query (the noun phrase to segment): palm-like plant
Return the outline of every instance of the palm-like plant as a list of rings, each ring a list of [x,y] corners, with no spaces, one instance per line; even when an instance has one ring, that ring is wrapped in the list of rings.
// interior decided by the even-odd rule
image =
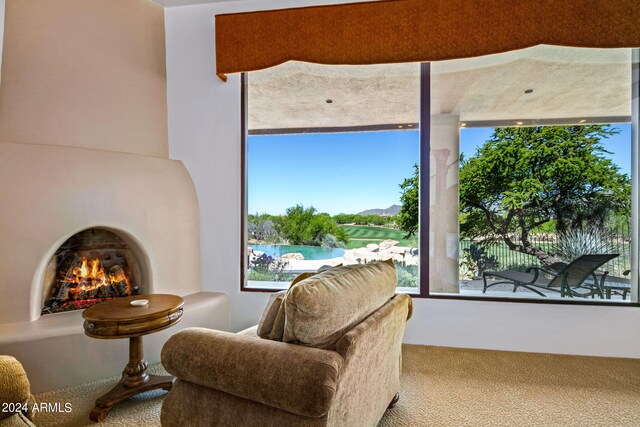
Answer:
[[[585,229],[571,229],[559,235],[558,241],[554,248],[555,253],[569,262],[583,255],[594,254],[610,254],[615,252],[615,248],[611,243],[605,232],[600,228],[594,227],[590,227]]]

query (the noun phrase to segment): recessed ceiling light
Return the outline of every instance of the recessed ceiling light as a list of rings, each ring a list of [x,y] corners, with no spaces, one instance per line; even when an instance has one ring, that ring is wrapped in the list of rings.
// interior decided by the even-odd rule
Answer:
[[[398,128],[403,128],[403,125],[398,125]]]
[[[406,125],[409,127],[413,127],[413,125],[411,124]]]
[[[334,101],[331,99],[326,99],[326,100],[325,102],[329,104],[333,103]]]
[[[530,94],[534,92],[534,89],[527,89],[522,93],[529,94]]]
[[[585,123],[586,121],[587,120],[583,119],[578,122],[580,123]]]
[[[461,127],[465,127],[466,125],[466,123],[461,123]]]
[[[523,122],[519,121],[515,123],[518,125],[523,125]]]

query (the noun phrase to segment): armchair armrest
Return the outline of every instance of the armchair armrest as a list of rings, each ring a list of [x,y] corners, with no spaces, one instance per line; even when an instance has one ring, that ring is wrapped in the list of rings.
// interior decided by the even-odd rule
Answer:
[[[0,355],[0,403],[27,403],[27,406],[30,408],[34,402],[30,392],[30,385],[26,374],[21,364],[14,357],[6,355]],[[14,414],[16,412],[2,412],[0,407],[0,420],[4,419]],[[30,419],[32,416],[31,412],[27,411]]]
[[[172,336],[163,347],[161,355],[162,362],[167,371],[180,379],[285,410],[295,414],[312,417],[320,417],[328,412],[335,394],[343,360],[339,354],[333,351],[318,349],[202,328],[187,328]]]

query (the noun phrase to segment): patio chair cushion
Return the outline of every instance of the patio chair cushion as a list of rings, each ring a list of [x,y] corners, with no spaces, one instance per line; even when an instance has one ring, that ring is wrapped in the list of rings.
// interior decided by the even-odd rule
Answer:
[[[282,341],[320,348],[331,349],[344,333],[358,324],[394,296],[397,283],[397,274],[392,260],[362,265],[358,264],[333,268],[306,279],[291,287],[284,300],[285,316],[285,326]]]

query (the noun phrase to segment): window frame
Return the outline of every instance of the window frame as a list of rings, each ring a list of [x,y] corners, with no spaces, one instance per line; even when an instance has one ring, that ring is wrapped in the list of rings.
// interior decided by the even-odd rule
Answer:
[[[640,294],[637,302],[609,302],[605,300],[569,298],[564,299],[548,298],[514,298],[430,293],[429,280],[429,232],[419,232],[419,281],[418,292],[408,293],[411,297],[438,300],[453,300],[522,303],[629,307],[640,307]],[[420,103],[419,142],[420,146],[419,159],[419,177],[420,181],[419,196],[419,214],[420,224],[429,224],[430,217],[429,213],[430,185],[422,185],[423,181],[428,183],[430,174],[431,94],[431,63],[425,62],[420,64]],[[248,286],[247,268],[248,264],[247,250],[248,236],[247,170],[248,104],[248,81],[246,73],[241,73],[240,79],[241,91],[240,97],[241,105],[240,111],[241,135],[241,235],[240,266],[241,292],[276,292],[276,289],[252,286]],[[633,165],[636,169],[636,173],[632,175],[632,192],[635,204],[639,202],[640,163],[639,159],[640,143],[640,49],[632,49],[632,62],[631,66],[632,92],[631,96],[632,110],[631,114],[632,156]],[[640,237],[636,225],[634,234],[637,248]],[[638,260],[632,259],[632,265],[638,271]],[[636,259],[640,256],[636,249]]]

